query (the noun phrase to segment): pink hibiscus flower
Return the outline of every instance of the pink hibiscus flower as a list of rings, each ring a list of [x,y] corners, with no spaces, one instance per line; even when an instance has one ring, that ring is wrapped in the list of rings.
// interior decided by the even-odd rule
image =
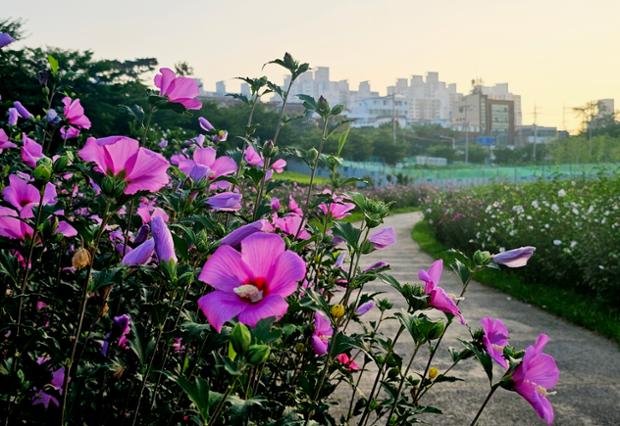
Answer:
[[[90,129],[91,125],[91,121],[86,116],[84,113],[84,108],[82,107],[79,99],[72,100],[70,97],[66,96],[62,100],[64,107],[63,111],[65,118],[70,125],[82,129]]]
[[[515,370],[512,376],[515,391],[521,395],[534,409],[539,416],[549,425],[553,424],[554,416],[553,408],[547,397],[549,390],[554,388],[559,380],[560,372],[554,359],[551,355],[542,352],[549,339],[545,334],[539,334],[534,345],[527,347],[521,363]]]
[[[34,232],[32,227],[19,219],[17,212],[9,208],[3,207],[0,206],[0,236],[12,239],[23,240],[28,237],[32,236]]]
[[[199,148],[194,151],[192,159],[184,158],[180,158],[178,162],[179,169],[186,175],[197,181],[204,179],[213,180],[221,176],[226,176],[234,174],[237,169],[236,162],[230,157],[226,156],[216,157],[216,149],[209,147],[207,148]],[[220,181],[212,185],[213,189],[225,189],[231,186],[230,182]]]
[[[261,319],[271,317],[281,318],[289,307],[285,299],[297,289],[297,282],[304,278],[306,269],[304,261],[294,251],[286,250],[284,240],[278,235],[259,232],[251,235],[241,241],[241,251],[226,245],[220,246],[204,265],[199,276],[200,280],[215,288],[215,290],[200,298],[198,304],[211,325],[219,332],[225,322],[237,316],[241,323],[254,327]]]
[[[98,139],[90,137],[78,154],[83,161],[96,163],[97,171],[104,174],[116,176],[122,174],[123,178],[127,185],[124,191],[128,196],[142,190],[153,192],[158,191],[169,182],[169,177],[166,172],[169,166],[168,161],[160,154],[139,146],[139,141],[123,136],[112,136]]]
[[[33,168],[35,167],[38,160],[44,157],[43,153],[43,149],[41,145],[34,140],[30,138],[25,134],[22,135],[23,145],[21,151],[21,157],[25,164]]]
[[[17,147],[17,145],[11,142],[8,136],[4,130],[0,128],[0,153],[5,149],[13,148]]]
[[[485,317],[481,319],[481,324],[484,332],[483,341],[488,354],[490,355],[492,359],[504,368],[508,368],[508,363],[503,354],[504,347],[508,344],[509,334],[508,330],[504,323],[500,320],[489,317]]]
[[[443,260],[438,260],[433,262],[428,271],[421,269],[418,275],[420,280],[422,280],[425,284],[425,292],[429,298],[429,304],[434,308],[445,313],[458,317],[462,325],[466,323],[458,307],[453,299],[440,287],[438,285],[440,281],[443,268]]]
[[[20,217],[26,219],[34,217],[33,211],[34,207],[38,206],[41,200],[40,194],[37,188],[15,174],[9,175],[9,186],[5,187],[3,191],[3,197],[5,201],[13,206],[19,213]],[[43,197],[43,205],[51,205],[55,204],[57,195],[55,186],[51,183],[47,183],[44,190]]]
[[[329,341],[333,335],[333,329],[330,320],[321,312],[317,311],[314,315],[314,329],[311,342],[315,354],[321,356],[327,354],[329,345]]]
[[[200,90],[197,81],[193,78],[181,76],[177,77],[173,70],[167,68],[160,68],[160,74],[157,74],[154,79],[155,86],[160,89],[160,95],[167,97],[170,102],[182,104],[187,110],[198,110],[202,107],[202,103],[196,98],[199,96]]]

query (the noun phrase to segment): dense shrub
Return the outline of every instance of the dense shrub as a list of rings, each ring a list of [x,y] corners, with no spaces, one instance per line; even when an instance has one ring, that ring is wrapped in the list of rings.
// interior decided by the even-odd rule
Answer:
[[[620,174],[588,180],[560,180],[522,185],[494,185],[486,187],[439,193],[427,198],[425,202],[425,214],[441,241],[470,252],[477,249],[500,251],[514,246],[533,245],[537,249],[532,268],[522,271],[538,283],[550,283],[563,286],[569,286],[592,292],[613,304],[617,304],[620,298]]]

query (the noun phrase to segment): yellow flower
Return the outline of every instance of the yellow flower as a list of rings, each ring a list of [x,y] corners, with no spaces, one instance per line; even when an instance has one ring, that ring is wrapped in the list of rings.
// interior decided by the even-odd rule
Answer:
[[[345,313],[345,307],[341,304],[336,304],[331,307],[330,311],[333,318],[337,319],[342,317]]]
[[[439,370],[435,367],[431,367],[428,372],[429,378],[430,380],[434,380],[437,376],[439,374]]]

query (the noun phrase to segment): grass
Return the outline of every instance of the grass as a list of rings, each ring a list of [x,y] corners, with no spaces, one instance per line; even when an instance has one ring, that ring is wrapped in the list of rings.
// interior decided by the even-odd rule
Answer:
[[[596,332],[613,340],[620,346],[620,311],[611,308],[587,293],[578,292],[572,289],[546,285],[538,283],[526,282],[519,276],[513,272],[504,270],[485,270],[475,275],[476,281],[504,292],[510,295],[514,298],[541,308],[575,324]],[[412,231],[412,237],[424,251],[436,258],[451,259],[447,252],[448,248],[436,239],[434,231],[428,222],[422,221],[416,224]]]
[[[274,174],[273,177],[276,180],[280,180],[293,181],[302,184],[308,185],[310,182],[310,176],[302,173],[289,171],[285,171],[280,174]],[[329,183],[329,179],[327,178],[316,176],[314,179],[314,183],[320,185]]]

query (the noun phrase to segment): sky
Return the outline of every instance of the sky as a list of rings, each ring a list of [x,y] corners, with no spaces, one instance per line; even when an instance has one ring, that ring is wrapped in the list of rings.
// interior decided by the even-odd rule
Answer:
[[[215,81],[225,80],[229,91],[239,90],[234,77],[267,75],[280,84],[284,73],[275,65],[261,71],[262,64],[289,51],[295,57],[314,66],[330,66],[332,80],[346,79],[354,89],[360,81],[369,80],[373,89],[382,93],[399,78],[437,70],[442,81],[457,83],[459,92],[469,93],[472,78],[480,78],[486,86],[507,81],[512,92],[522,96],[523,123],[532,123],[534,107],[538,112],[538,123],[575,131],[580,121],[571,108],[596,99],[613,98],[620,109],[620,24],[620,0],[325,0],[147,0],[53,0],[21,0],[4,3],[2,17],[21,17],[27,22],[25,45],[94,50],[96,57],[114,59],[156,57],[163,67],[187,60],[209,91],[214,89]]]

